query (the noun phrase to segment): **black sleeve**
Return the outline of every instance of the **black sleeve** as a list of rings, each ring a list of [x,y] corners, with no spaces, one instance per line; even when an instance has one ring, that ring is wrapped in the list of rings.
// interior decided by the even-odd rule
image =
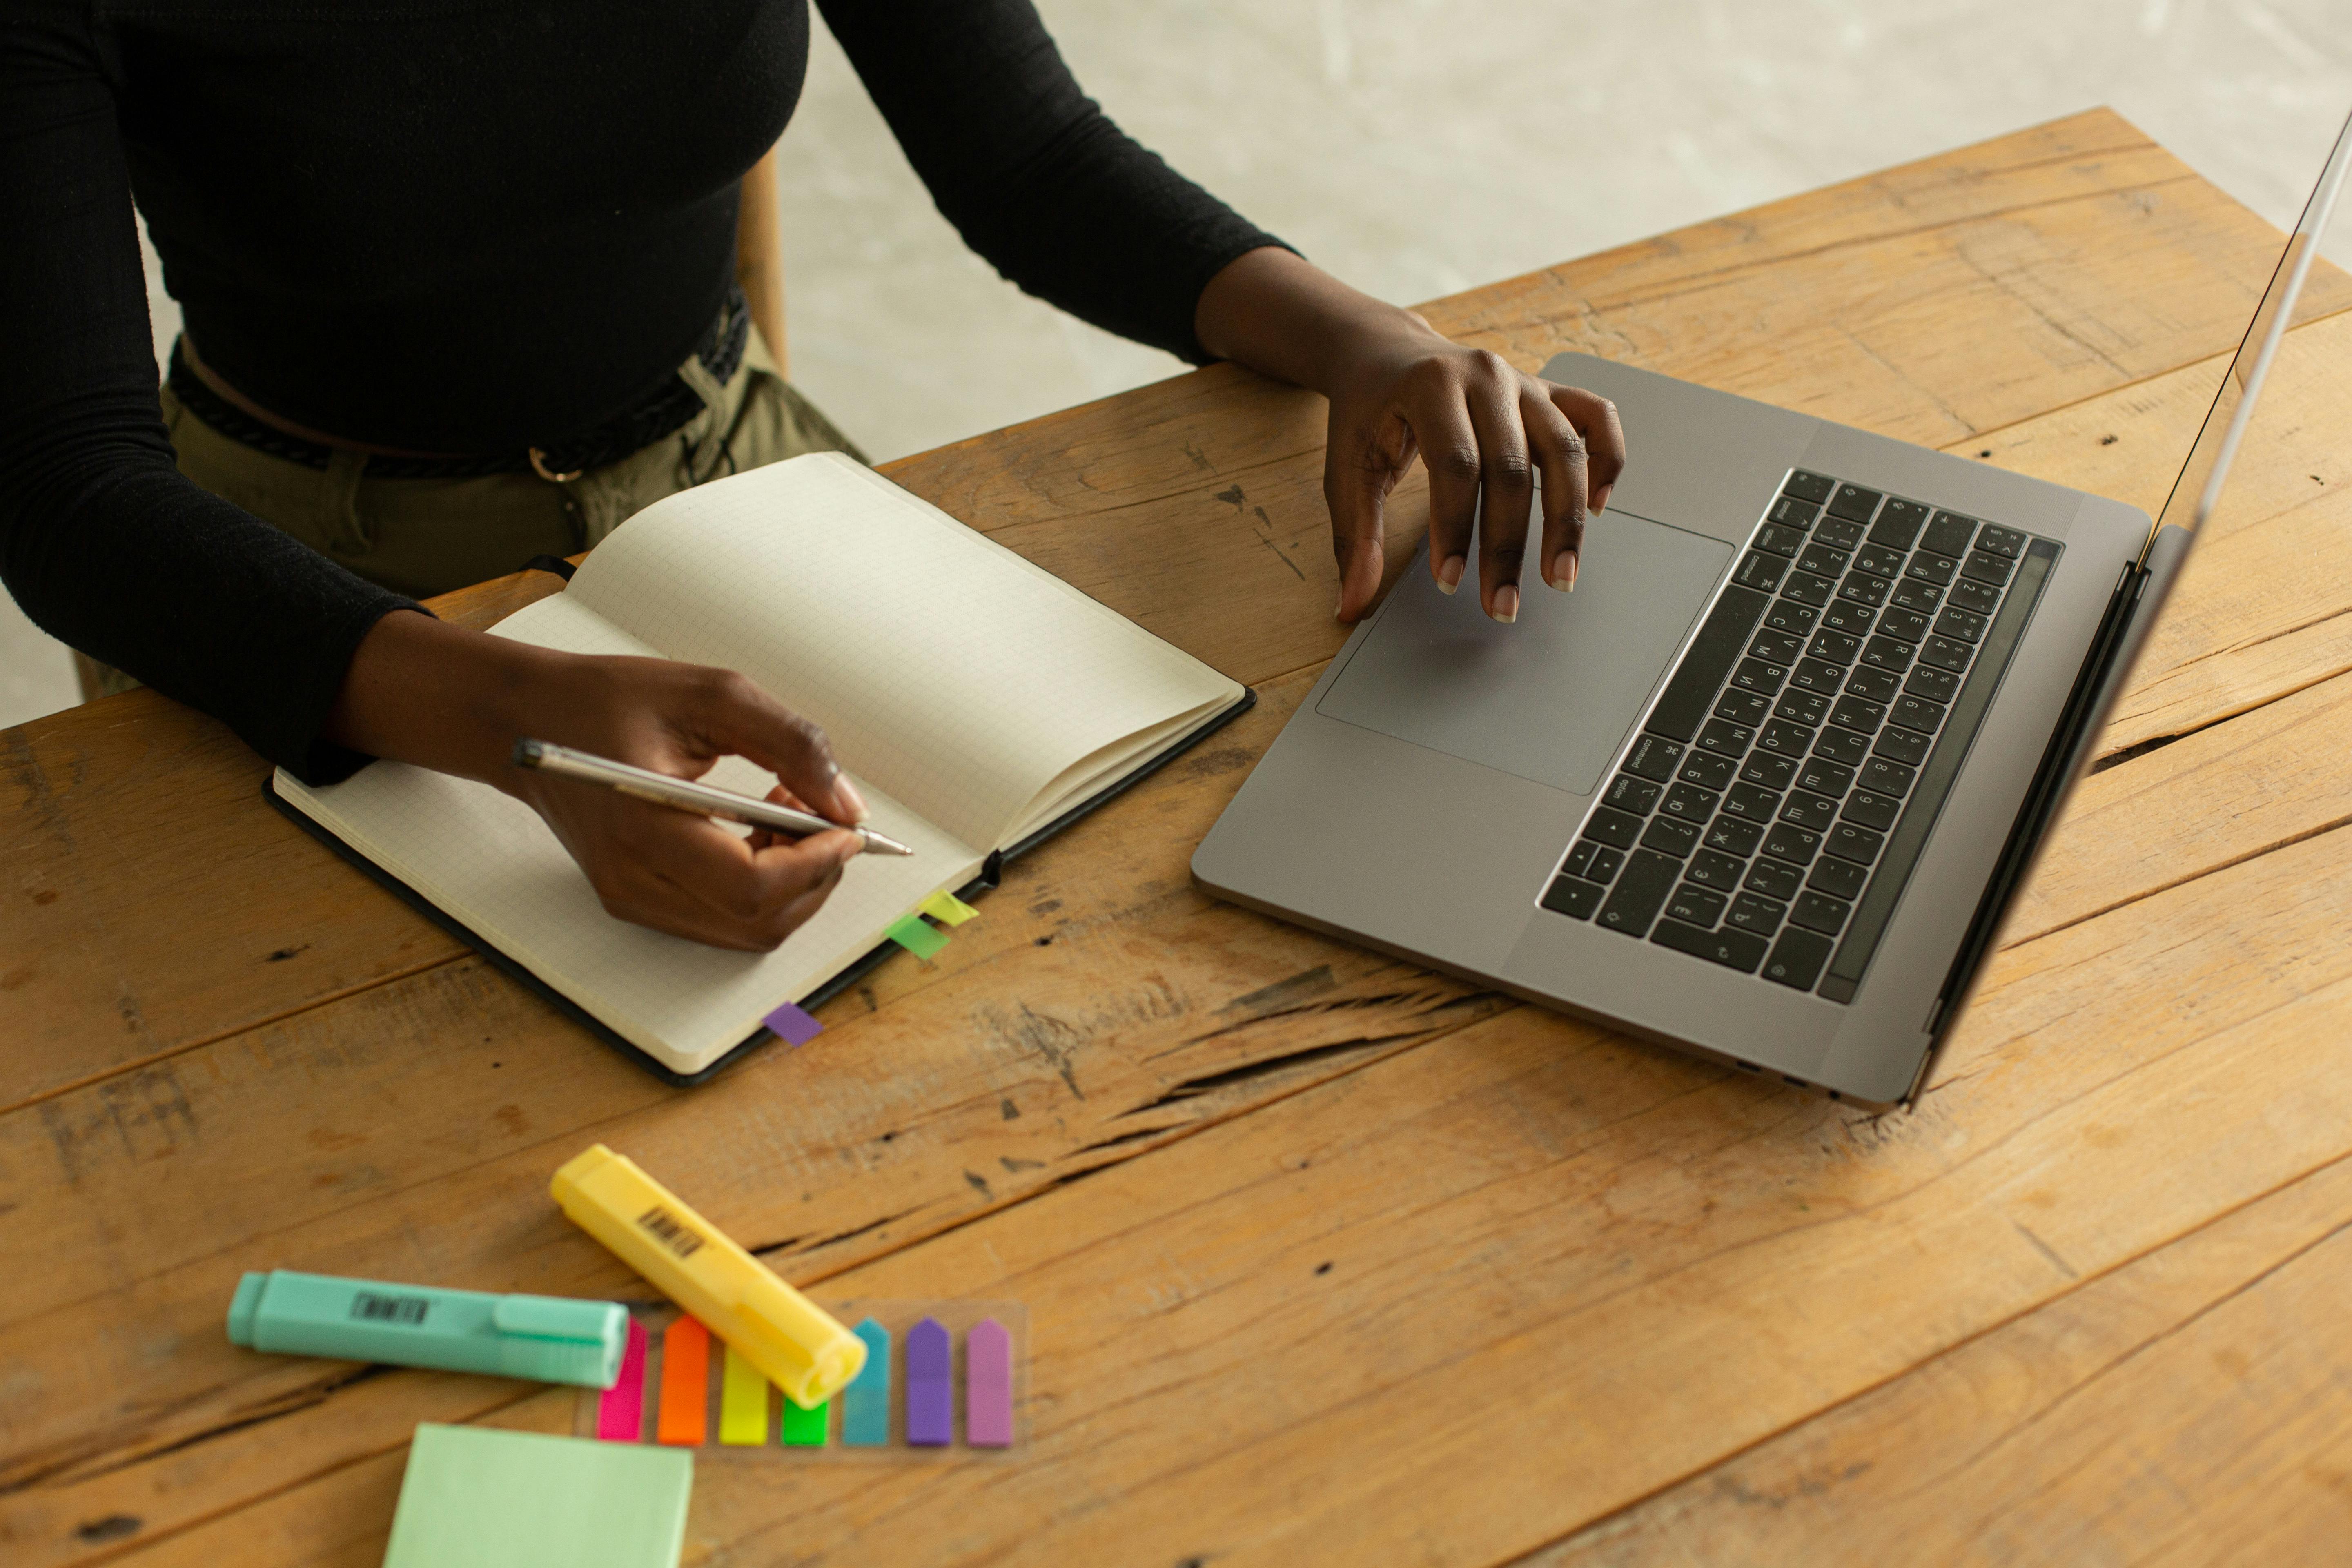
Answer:
[[[257,751],[312,784],[343,777],[367,760],[319,736],[358,643],[382,615],[414,602],[368,584],[276,529],[201,489],[179,473],[162,420],[130,187],[104,51],[81,6],[10,0],[0,17],[0,579],[34,622],[68,644],[224,721]]]
[[[1248,250],[1283,243],[1254,226],[1122,132],[1077,86],[1029,0],[819,0],[821,11],[940,210],[971,247],[1023,289],[1101,327],[1205,363],[1193,325],[1198,296],[1216,271]]]

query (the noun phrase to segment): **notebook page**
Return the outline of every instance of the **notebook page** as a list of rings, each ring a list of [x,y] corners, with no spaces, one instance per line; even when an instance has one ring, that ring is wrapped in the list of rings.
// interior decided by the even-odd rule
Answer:
[[[779,1000],[804,996],[881,941],[884,929],[937,889],[961,886],[977,872],[982,855],[940,830],[869,781],[859,779],[877,828],[916,849],[913,858],[860,856],[819,912],[771,954],[731,952],[631,925],[607,915],[578,866],[530,807],[488,786],[393,762],[377,762],[341,784],[311,790],[281,771],[275,777],[279,795],[339,834],[387,870],[675,1071],[696,1072],[750,1035]],[[660,657],[561,594],[509,616],[495,633],[574,652]],[[757,795],[773,786],[774,776],[740,758],[727,758],[705,776],[715,784]]]
[[[810,455],[678,493],[637,514],[592,552],[568,593],[675,658],[736,668],[826,729],[842,760],[965,843],[1001,847],[1050,783],[1083,760],[1171,718],[1239,699],[1239,685],[842,455]]]

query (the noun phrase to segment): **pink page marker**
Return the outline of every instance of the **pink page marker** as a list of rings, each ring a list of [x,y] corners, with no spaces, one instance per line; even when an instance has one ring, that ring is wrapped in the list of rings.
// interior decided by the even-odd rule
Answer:
[[[642,1437],[646,1366],[648,1339],[645,1327],[632,1318],[617,1382],[602,1395],[598,1407],[597,1436],[602,1440],[636,1443]]]
[[[983,1319],[969,1331],[966,1340],[966,1441],[971,1447],[1009,1447],[1013,1440],[1013,1415],[1012,1343],[1008,1331],[992,1319]]]

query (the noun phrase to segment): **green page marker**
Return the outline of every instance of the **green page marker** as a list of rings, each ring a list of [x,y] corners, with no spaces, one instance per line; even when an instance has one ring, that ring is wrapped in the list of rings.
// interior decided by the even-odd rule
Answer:
[[[227,1313],[227,1335],[232,1343],[264,1351],[441,1369],[609,1388],[617,1378],[627,1336],[627,1311],[617,1303],[518,1294],[501,1295],[275,1270],[244,1275]]]

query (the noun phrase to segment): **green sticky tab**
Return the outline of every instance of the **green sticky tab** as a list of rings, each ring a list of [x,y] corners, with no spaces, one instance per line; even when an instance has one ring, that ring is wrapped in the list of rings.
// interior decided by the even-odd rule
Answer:
[[[782,1401],[781,1441],[783,1446],[823,1447],[827,1441],[831,1402],[822,1402],[813,1409],[803,1409],[787,1396]]]
[[[947,936],[926,923],[919,914],[909,914],[888,927],[884,935],[927,963],[943,949],[949,940]]]
[[[978,915],[979,911],[956,897],[951,891],[940,890],[925,900],[919,908],[920,913],[950,927],[958,926]]]
[[[692,1452],[683,1449],[426,1423],[415,1430],[383,1563],[390,1568],[677,1568],[692,1480]]]

